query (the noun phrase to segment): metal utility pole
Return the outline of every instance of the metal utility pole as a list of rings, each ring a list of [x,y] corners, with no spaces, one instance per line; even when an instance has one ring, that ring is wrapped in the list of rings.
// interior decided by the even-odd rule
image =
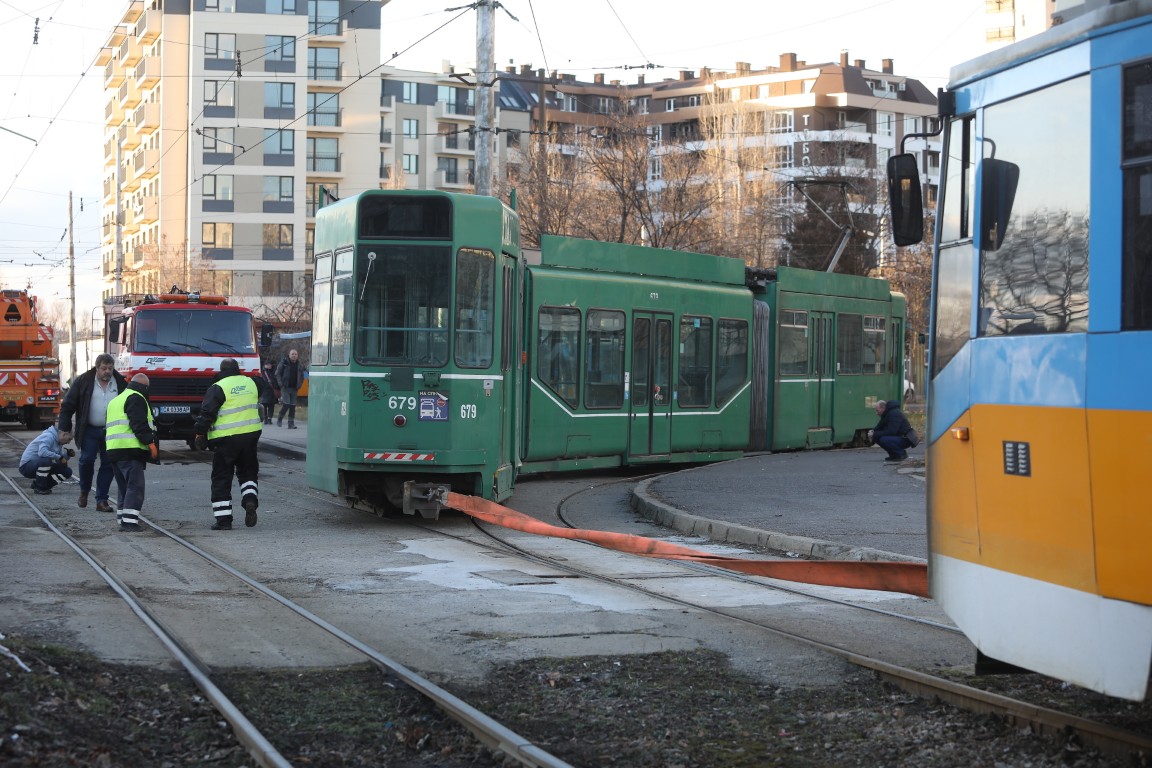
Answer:
[[[121,145],[118,139],[116,150],[115,197],[115,253],[114,286],[113,296],[122,296],[123,251],[122,246],[122,224],[123,220],[121,207],[122,173],[122,152]]]
[[[70,371],[74,381],[77,374],[77,353],[76,302],[75,276],[74,237],[74,227],[72,197],[71,190],[68,197],[69,272],[70,306]]]
[[[488,196],[492,195],[492,156],[495,133],[495,105],[494,90],[497,84],[495,73],[494,42],[496,0],[477,0],[477,33],[476,135],[477,133],[475,194]]]

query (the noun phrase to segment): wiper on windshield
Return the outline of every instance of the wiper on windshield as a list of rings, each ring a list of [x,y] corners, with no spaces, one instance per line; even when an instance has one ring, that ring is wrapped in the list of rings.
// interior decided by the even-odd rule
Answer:
[[[176,354],[177,351],[167,345],[148,341],[143,341],[138,339],[136,342],[137,346],[144,345],[148,345],[152,347],[158,348],[171,353]]]
[[[213,343],[226,348],[232,352],[237,354],[241,354],[241,351],[232,345],[225,342],[210,338],[206,337],[202,337],[202,340],[208,342]]]
[[[198,345],[188,344],[180,342],[172,342],[178,346],[184,347],[198,351],[207,354],[207,350],[204,349]]]

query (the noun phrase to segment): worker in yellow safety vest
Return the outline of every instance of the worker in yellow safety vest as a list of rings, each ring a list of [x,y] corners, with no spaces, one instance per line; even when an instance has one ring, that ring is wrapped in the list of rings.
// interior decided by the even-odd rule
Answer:
[[[245,511],[245,526],[256,526],[259,501],[257,448],[264,420],[259,403],[266,385],[259,377],[242,375],[237,360],[229,358],[221,361],[219,373],[205,395],[195,426],[195,446],[201,450],[211,447],[214,453],[211,481],[211,500],[213,516],[212,530],[231,530],[233,521],[232,494],[232,479],[234,474],[240,485],[241,505]]]
[[[105,446],[108,458],[112,462],[114,475],[120,495],[116,505],[120,531],[140,531],[139,520],[145,497],[145,466],[147,462],[158,463],[158,440],[154,427],[148,395],[149,379],[146,374],[136,373],[125,389],[108,403],[106,414]]]

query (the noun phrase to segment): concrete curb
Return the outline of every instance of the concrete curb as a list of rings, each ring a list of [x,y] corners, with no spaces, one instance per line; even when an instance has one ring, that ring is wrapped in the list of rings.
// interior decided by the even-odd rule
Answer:
[[[639,514],[657,523],[690,535],[701,536],[717,542],[753,545],[786,552],[795,552],[815,559],[828,560],[883,561],[926,563],[925,559],[864,547],[858,547],[817,539],[789,534],[762,530],[697,516],[671,506],[654,498],[648,487],[660,478],[650,478],[639,482],[631,496],[631,508]]]

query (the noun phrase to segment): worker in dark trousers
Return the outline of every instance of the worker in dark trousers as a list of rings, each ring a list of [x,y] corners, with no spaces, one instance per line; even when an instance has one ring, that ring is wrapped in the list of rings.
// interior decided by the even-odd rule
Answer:
[[[262,433],[263,420],[260,413],[259,402],[266,384],[260,378],[242,375],[236,359],[224,359],[220,365],[220,371],[205,395],[195,426],[195,445],[199,451],[211,447],[214,453],[211,481],[211,500],[214,519],[212,530],[231,530],[233,521],[232,496],[232,479],[234,474],[240,485],[241,505],[245,511],[245,526],[256,526],[259,502],[257,445]]]
[[[121,531],[140,532],[139,520],[145,497],[145,471],[147,462],[158,463],[158,440],[154,427],[148,395],[149,379],[146,374],[138,373],[132,377],[125,390],[108,403],[105,433],[106,453],[113,466],[113,471],[120,494],[117,506],[117,515]]]

